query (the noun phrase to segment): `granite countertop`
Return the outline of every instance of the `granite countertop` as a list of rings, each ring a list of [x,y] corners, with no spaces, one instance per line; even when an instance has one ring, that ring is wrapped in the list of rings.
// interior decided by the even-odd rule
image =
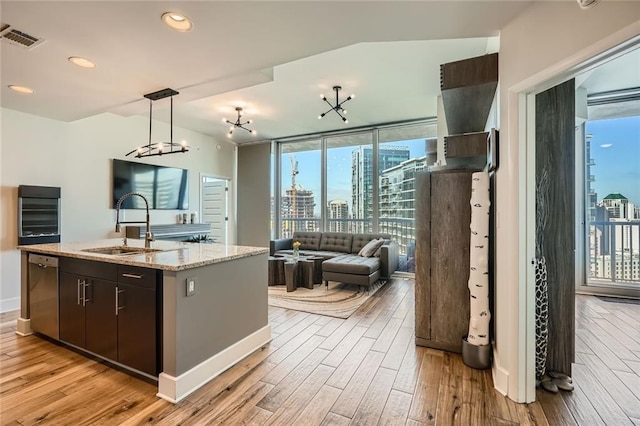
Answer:
[[[21,251],[50,255],[129,265],[171,271],[179,271],[256,255],[268,253],[269,249],[264,247],[239,246],[215,243],[209,244],[163,241],[153,241],[150,248],[160,250],[155,252],[114,255],[89,252],[83,250],[104,247],[122,247],[122,239],[107,239],[85,242],[55,243],[17,246]],[[144,248],[144,240],[129,240],[127,246],[140,248]]]

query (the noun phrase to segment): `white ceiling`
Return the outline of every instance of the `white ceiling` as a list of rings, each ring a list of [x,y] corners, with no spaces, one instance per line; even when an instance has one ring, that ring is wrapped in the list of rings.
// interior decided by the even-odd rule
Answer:
[[[499,29],[525,9],[531,1],[418,1],[410,2],[376,1],[334,2],[323,1],[281,2],[149,1],[68,1],[1,1],[2,23],[47,41],[29,51],[9,44],[5,39],[0,44],[2,63],[2,106],[67,122],[106,112],[124,115],[140,114],[148,117],[148,102],[142,95],[169,87],[181,92],[174,99],[174,124],[224,139],[229,128],[221,122],[222,116],[235,120],[235,106],[244,106],[246,119],[252,119],[257,138],[238,129],[233,136],[236,143],[346,127],[335,114],[318,121],[317,115],[327,109],[318,96],[322,91],[330,98],[332,85],[343,85],[345,96],[354,92],[358,96],[347,105],[351,127],[424,117],[435,115],[435,97],[439,90],[439,64],[497,50],[497,44],[487,49],[487,37],[497,37]],[[170,30],[159,18],[166,11],[182,12],[194,21],[194,29],[186,34]],[[80,69],[67,61],[68,56],[83,56],[99,65],[93,70]],[[168,120],[168,100],[154,102],[154,118]],[[26,85],[36,90],[35,95],[23,96],[7,89],[8,84]]]
[[[169,2],[147,1],[0,1],[1,20],[19,30],[47,40],[29,51],[1,41],[1,106],[63,121],[73,121],[104,112],[148,116],[148,102],[142,95],[168,87],[181,92],[174,100],[174,124],[223,139],[229,128],[220,121],[224,117],[235,120],[235,106],[245,107],[244,119],[252,119],[258,137],[236,129],[233,140],[238,143],[427,117],[436,115],[436,97],[439,93],[439,64],[496,51],[498,30],[520,13],[532,1],[339,1],[253,2],[181,1]],[[603,66],[582,77],[589,93],[638,86],[639,52]],[[332,86],[338,84],[344,88],[340,98],[356,92],[356,98],[345,105],[350,121],[346,126],[333,112],[320,121],[317,116],[329,107],[319,99],[322,92],[333,102]],[[194,30],[181,34],[163,25],[159,17],[166,11],[182,12],[194,21]],[[80,69],[66,61],[69,56],[83,56],[97,63],[95,70]],[[154,102],[154,118],[169,121],[168,100]],[[26,85],[36,90],[35,95],[21,95],[7,89],[8,84]],[[576,13],[583,13],[576,4]]]

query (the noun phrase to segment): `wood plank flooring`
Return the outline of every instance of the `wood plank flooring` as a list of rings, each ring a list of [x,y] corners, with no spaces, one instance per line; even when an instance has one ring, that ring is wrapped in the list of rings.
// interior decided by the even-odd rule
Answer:
[[[576,358],[572,372],[575,389],[573,393],[561,392],[557,395],[551,395],[543,391],[538,391],[537,395],[550,424],[593,425],[640,425],[640,305],[605,301],[594,296],[576,295]]]
[[[612,401],[615,397],[628,404],[638,397],[637,378],[640,362],[629,359],[620,360],[628,367],[616,370],[614,375],[605,380],[603,367],[610,359],[602,360],[585,344],[578,346],[581,364],[576,364],[575,381],[589,384],[578,388],[575,393],[558,395],[541,394],[541,403],[517,404],[494,390],[490,370],[480,371],[465,367],[459,355],[414,346],[414,284],[412,279],[399,279],[379,290],[353,315],[345,320],[271,307],[269,313],[274,340],[175,406],[156,397],[156,387],[35,336],[21,337],[15,335],[16,312],[0,314],[0,424],[129,425],[149,424],[172,425],[349,425],[474,425],[621,424],[612,421],[630,421],[638,416],[633,405],[624,408]],[[638,317],[633,311],[603,308],[600,303],[579,301],[579,314],[597,313],[590,321],[598,321],[602,331],[611,328],[600,319],[607,320],[627,336],[617,333],[617,338],[632,344],[626,357],[640,356],[633,343],[638,341]],[[602,388],[619,382],[632,386],[607,397]],[[597,400],[588,392],[599,391]]]

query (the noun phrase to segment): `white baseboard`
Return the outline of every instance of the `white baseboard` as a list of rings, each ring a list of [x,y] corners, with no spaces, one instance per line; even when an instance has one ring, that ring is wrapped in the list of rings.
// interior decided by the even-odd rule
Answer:
[[[33,332],[30,326],[30,319],[18,318],[17,321],[16,334],[20,335],[21,336],[27,336],[33,334]]]
[[[20,309],[20,297],[16,297],[14,298],[4,299],[0,300],[0,313],[2,313]]]
[[[494,388],[506,397],[508,394],[509,372],[500,365],[499,358],[494,347],[493,355],[493,359],[492,376],[494,384]]]
[[[174,377],[164,373],[160,373],[158,380],[158,391],[157,396],[174,404],[180,401],[261,347],[267,344],[271,339],[271,328],[269,324],[260,329],[177,377]]]

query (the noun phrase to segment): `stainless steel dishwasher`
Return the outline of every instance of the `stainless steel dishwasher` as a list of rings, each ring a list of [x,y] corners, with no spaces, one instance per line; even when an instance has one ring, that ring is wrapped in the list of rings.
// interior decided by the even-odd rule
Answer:
[[[59,340],[58,288],[58,258],[30,253],[28,258],[29,268],[28,274],[29,286],[29,302],[30,320],[31,329],[35,331]]]

